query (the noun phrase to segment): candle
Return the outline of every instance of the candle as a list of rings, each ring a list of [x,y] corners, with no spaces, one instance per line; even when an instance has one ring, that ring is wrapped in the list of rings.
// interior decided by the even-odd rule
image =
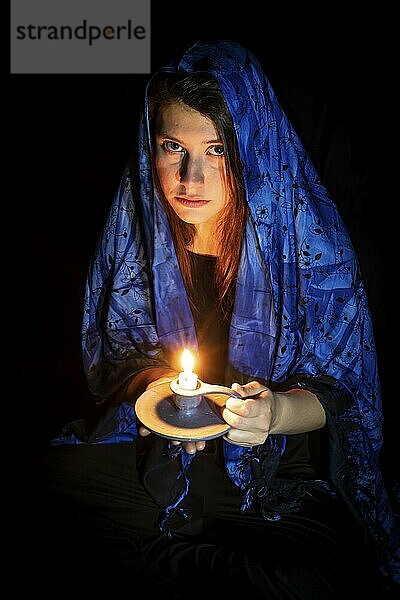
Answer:
[[[197,374],[193,373],[193,358],[189,350],[185,349],[182,355],[182,362],[183,372],[179,373],[178,383],[179,387],[184,390],[194,390],[197,388],[198,378]]]

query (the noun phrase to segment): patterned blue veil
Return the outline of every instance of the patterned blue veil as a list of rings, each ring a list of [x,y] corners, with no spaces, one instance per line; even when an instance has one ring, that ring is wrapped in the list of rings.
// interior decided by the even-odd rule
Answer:
[[[349,387],[355,397],[374,450],[380,450],[381,404],[373,333],[363,282],[350,240],[336,207],[320,180],[296,133],[281,108],[257,60],[242,48],[230,42],[195,44],[183,57],[178,67],[186,71],[207,70],[217,78],[235,124],[250,212],[241,258],[230,334],[229,361],[237,371],[268,381],[281,381],[299,372],[330,375]],[[152,180],[148,123],[144,121],[140,136],[140,182],[132,182],[129,172],[125,173],[108,218],[88,282],[83,330],[83,347],[85,366],[93,392],[106,398],[125,379],[145,364],[176,364],[176,352],[186,345],[196,348],[196,337],[191,313],[167,221]]]
[[[344,418],[348,424],[344,445],[351,464],[355,498],[363,514],[369,513],[374,537],[391,531],[393,524],[378,464],[382,440],[381,431],[382,420],[380,390],[371,318],[359,266],[348,234],[336,207],[320,179],[298,136],[282,109],[258,61],[250,52],[230,41],[197,42],[186,52],[177,66],[168,66],[165,70],[207,71],[216,77],[234,123],[241,160],[249,212],[241,254],[229,339],[229,368],[251,379],[256,378],[266,382],[282,382],[300,376],[314,380],[327,375],[352,400]],[[90,390],[103,401],[139,370],[153,366],[165,366],[179,370],[178,358],[184,346],[197,349],[196,333],[167,218],[154,185],[146,98],[145,109],[139,132],[138,165],[125,171],[111,207],[87,280],[83,329],[83,357]],[[228,469],[231,475],[239,450],[226,447]]]

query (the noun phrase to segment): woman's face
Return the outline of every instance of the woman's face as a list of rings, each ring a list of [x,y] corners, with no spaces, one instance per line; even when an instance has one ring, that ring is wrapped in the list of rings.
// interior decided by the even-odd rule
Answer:
[[[216,128],[212,121],[196,111],[181,103],[174,103],[163,107],[156,116],[155,131],[155,166],[162,192],[175,213],[184,221],[195,225],[208,224],[211,230],[216,223],[227,202],[226,170],[225,163],[224,148]]]

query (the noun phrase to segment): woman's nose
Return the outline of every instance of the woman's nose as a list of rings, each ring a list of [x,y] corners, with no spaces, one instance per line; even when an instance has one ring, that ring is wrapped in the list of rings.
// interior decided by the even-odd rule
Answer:
[[[181,165],[179,173],[180,182],[186,184],[186,185],[204,183],[204,173],[203,162],[201,158],[196,159],[188,157],[185,157]]]

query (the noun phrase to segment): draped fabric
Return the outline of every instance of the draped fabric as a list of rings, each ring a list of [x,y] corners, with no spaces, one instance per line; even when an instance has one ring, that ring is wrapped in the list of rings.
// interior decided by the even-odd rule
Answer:
[[[304,385],[326,375],[334,383],[335,397],[345,394],[351,400],[339,417],[348,424],[338,445],[352,470],[352,498],[372,537],[385,545],[386,570],[393,568],[393,520],[379,469],[382,418],[379,380],[371,318],[359,266],[348,234],[336,207],[320,179],[297,134],[280,106],[277,98],[257,59],[245,49],[230,41],[196,42],[176,66],[167,65],[166,70],[207,71],[216,77],[232,117],[237,137],[250,213],[245,230],[230,330],[227,385],[231,385],[229,371],[241,372],[248,380],[255,378],[279,384],[291,378]],[[125,381],[141,369],[162,365],[178,369],[177,360],[183,348],[197,349],[196,333],[168,222],[154,184],[152,169],[146,94],[144,115],[139,130],[138,163],[125,170],[110,210],[87,280],[83,326],[83,358],[90,389],[101,400],[105,400]],[[251,470],[242,466],[254,452],[224,443],[228,474],[245,491],[251,483]],[[284,451],[284,436],[270,436],[264,447],[271,457]]]

